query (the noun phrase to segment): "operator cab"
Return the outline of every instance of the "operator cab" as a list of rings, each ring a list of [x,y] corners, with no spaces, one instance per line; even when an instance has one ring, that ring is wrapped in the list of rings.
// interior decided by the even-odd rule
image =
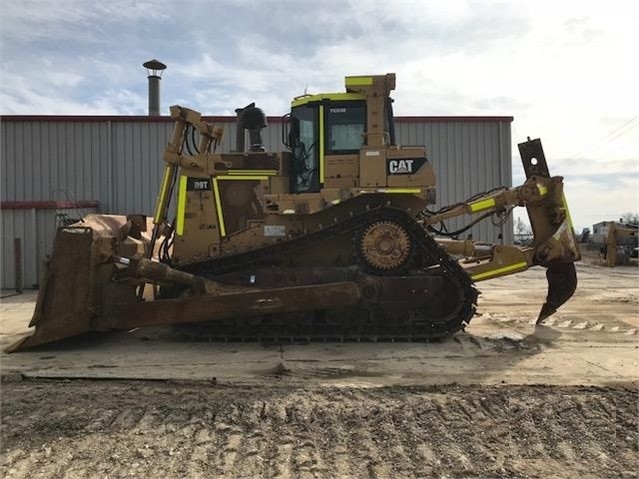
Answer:
[[[365,93],[342,93],[307,95],[295,98],[292,103],[288,136],[282,140],[291,152],[291,193],[314,193],[320,191],[324,182],[325,156],[348,155],[358,155],[361,149],[367,145],[367,103]],[[392,98],[386,97],[384,104],[384,131],[388,132],[388,145],[395,145],[395,133],[392,108]]]

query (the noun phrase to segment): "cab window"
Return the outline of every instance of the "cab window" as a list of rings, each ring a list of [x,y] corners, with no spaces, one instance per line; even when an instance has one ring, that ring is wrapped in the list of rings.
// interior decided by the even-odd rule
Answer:
[[[366,130],[366,107],[363,101],[352,101],[348,102],[332,103],[325,105],[326,131],[326,154],[351,154],[360,150],[364,143],[364,134]]]

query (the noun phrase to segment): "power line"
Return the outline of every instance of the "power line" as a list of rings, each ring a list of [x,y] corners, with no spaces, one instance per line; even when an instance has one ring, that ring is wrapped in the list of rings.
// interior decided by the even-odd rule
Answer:
[[[639,140],[639,138],[635,137],[631,137],[630,140],[620,144],[618,143],[617,142],[616,146],[611,149],[606,153],[601,156],[596,157],[591,159],[597,161],[603,160],[612,154],[615,153],[626,146]]]
[[[578,158],[589,154],[617,138],[626,134],[634,129],[638,125],[636,124],[632,125],[632,127],[626,131],[620,133],[609,139],[608,138],[632,123],[639,119],[639,117],[635,116],[630,119],[620,126],[607,133],[604,137],[600,138],[597,142],[590,146],[583,149],[578,153],[570,156],[572,158]]]
[[[584,150],[578,158],[584,158],[598,151],[614,142],[617,139],[626,135],[634,130],[637,125],[634,125],[628,129],[619,132],[613,136],[602,142],[601,141],[594,147],[587,150]]]

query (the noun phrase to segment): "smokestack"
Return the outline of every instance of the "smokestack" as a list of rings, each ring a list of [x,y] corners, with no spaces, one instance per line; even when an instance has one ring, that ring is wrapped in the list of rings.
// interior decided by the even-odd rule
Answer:
[[[165,64],[153,58],[142,65],[147,69],[148,75],[148,116],[161,116],[160,107],[160,82],[163,71],[167,68]]]

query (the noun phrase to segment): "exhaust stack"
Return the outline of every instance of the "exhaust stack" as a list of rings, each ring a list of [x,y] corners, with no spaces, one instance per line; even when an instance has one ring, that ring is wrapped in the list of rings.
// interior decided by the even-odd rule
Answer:
[[[143,67],[147,68],[148,76],[148,116],[161,116],[160,105],[160,82],[163,71],[168,67],[161,62],[155,59],[144,62]]]
[[[265,150],[263,143],[261,130],[267,126],[267,118],[263,111],[259,108],[255,107],[255,101],[245,107],[236,109],[235,111],[237,116],[236,125],[236,148],[235,152],[245,152],[245,129],[249,129],[250,152],[264,152]]]

